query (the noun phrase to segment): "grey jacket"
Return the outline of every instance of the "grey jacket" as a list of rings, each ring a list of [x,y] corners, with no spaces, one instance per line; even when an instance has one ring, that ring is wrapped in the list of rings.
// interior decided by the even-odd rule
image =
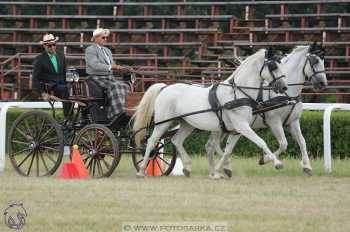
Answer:
[[[105,55],[101,49],[96,45],[98,44],[93,44],[86,48],[85,55],[86,67],[86,71],[89,75],[93,75],[106,76],[112,75],[112,70],[109,70],[109,65]],[[102,47],[105,51],[109,57],[109,58],[113,65],[115,63],[113,59],[111,51],[107,48],[106,47]]]

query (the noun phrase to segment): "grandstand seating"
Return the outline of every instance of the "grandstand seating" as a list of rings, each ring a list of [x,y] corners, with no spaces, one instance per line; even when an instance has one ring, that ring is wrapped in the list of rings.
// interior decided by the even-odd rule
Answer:
[[[98,26],[111,29],[111,36],[107,45],[115,55],[116,60],[124,64],[144,66],[144,71],[140,76],[141,83],[135,89],[142,92],[149,84],[161,79],[169,83],[175,81],[188,80],[203,83],[224,78],[235,69],[225,66],[224,59],[237,56],[245,56],[260,48],[272,45],[286,52],[295,45],[308,44],[315,40],[324,42],[327,52],[326,67],[331,80],[345,80],[349,77],[350,39],[350,12],[345,12],[348,8],[350,1],[344,0],[258,1],[235,1],[191,2],[187,1],[171,2],[126,2],[121,0],[117,2],[48,2],[4,1],[0,3],[0,99],[22,98],[31,92],[31,64],[35,54],[42,50],[39,43],[44,33],[50,32],[60,37],[58,44],[66,54],[70,65],[84,66],[84,49],[89,45],[92,31]],[[334,87],[338,95],[347,95],[346,91],[338,82]]]

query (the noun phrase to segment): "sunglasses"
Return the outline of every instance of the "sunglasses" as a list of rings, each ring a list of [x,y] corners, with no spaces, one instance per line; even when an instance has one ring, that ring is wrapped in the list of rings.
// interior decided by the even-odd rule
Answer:
[[[56,47],[56,44],[47,44],[49,45],[45,45],[48,47]]]

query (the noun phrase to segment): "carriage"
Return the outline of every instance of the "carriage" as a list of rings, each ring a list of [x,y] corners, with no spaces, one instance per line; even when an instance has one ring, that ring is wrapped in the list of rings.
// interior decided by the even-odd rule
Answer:
[[[105,91],[87,76],[84,69],[72,68],[67,70],[67,83],[70,97],[66,100],[51,96],[48,100],[51,106],[51,112],[39,111],[32,111],[21,114],[14,122],[10,129],[7,141],[8,154],[15,171],[24,176],[48,176],[53,175],[60,165],[64,157],[65,145],[71,148],[74,143],[79,146],[81,157],[91,176],[97,178],[110,176],[117,167],[123,155],[131,155],[134,167],[138,170],[144,154],[146,145],[146,140],[137,148],[134,144],[133,138],[134,134],[130,128],[130,117],[133,113],[132,109],[140,99],[141,95],[133,92],[129,93],[126,103],[128,117],[112,121],[108,121],[106,109],[108,102]],[[176,149],[171,143],[170,139],[176,130],[169,130],[161,139],[152,151],[150,165],[157,165],[163,175],[169,175],[174,167],[176,160]],[[76,106],[71,108],[68,120],[63,120],[56,111],[54,102],[72,102]],[[122,79],[130,84],[135,77],[133,72],[129,77]]]

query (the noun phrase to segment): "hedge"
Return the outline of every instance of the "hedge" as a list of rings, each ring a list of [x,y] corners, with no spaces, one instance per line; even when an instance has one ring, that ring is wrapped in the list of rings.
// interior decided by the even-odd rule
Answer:
[[[307,145],[310,157],[323,157],[323,112],[319,111],[304,111],[301,122],[301,126]],[[341,111],[337,111],[332,114],[331,123],[332,149],[332,156],[338,158],[350,158],[350,113]],[[208,138],[209,134],[208,132],[194,132],[185,142],[185,147],[189,154],[205,154],[204,146]],[[242,137],[239,141],[234,151],[235,155],[247,157],[255,157],[261,153],[261,150],[253,143]],[[294,157],[301,157],[298,145],[291,137],[287,129],[286,133],[288,141],[288,147],[287,152],[283,154],[283,156]],[[264,129],[258,130],[258,134],[268,143],[270,149],[274,150],[278,148],[278,143],[270,131],[271,130]],[[12,110],[8,113],[7,120],[7,131],[13,122],[24,110]],[[59,112],[57,117],[62,118],[61,112]]]

